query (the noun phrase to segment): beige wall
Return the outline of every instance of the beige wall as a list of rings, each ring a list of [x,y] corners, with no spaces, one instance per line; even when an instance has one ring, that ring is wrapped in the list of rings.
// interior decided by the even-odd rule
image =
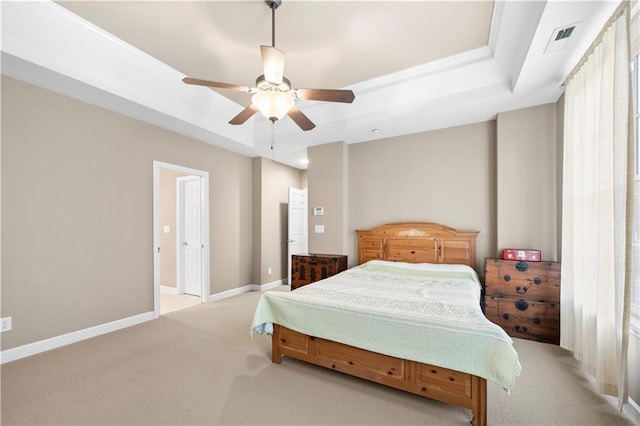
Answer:
[[[478,270],[483,269],[484,257],[495,255],[496,240],[495,203],[495,121],[482,123],[352,145],[349,151],[349,263],[355,265],[357,244],[355,230],[368,229],[385,223],[407,221],[423,221],[440,223],[463,230],[479,230],[477,257]]]
[[[217,293],[251,283],[252,253],[252,204],[251,159],[176,134],[3,76],[2,84],[2,247],[12,247],[2,253],[2,315],[13,317],[13,330],[2,335],[3,350],[153,310],[152,193],[152,161],[156,160],[210,172],[210,183],[211,294]]]
[[[254,213],[254,260],[253,267],[254,281],[259,284],[269,283],[288,278],[288,246],[287,242],[288,222],[288,187],[303,189],[306,182],[303,178],[306,173],[298,169],[257,156],[253,160],[254,198],[254,205],[256,209]],[[267,273],[271,267],[271,274]]]
[[[557,110],[554,103],[501,114],[493,121],[351,145],[348,154],[348,241],[350,265],[354,265],[357,246],[355,231],[395,221],[432,221],[465,230],[478,230],[477,269],[483,275],[484,258],[499,256],[503,248],[533,248],[542,250],[545,259],[557,261],[559,220],[557,193],[559,186]],[[310,200],[313,196],[317,173],[336,176],[325,171],[325,164],[341,164],[340,152],[323,145],[310,150],[310,161],[314,152],[324,149],[319,173],[314,159],[309,166]],[[330,188],[339,188],[341,182],[335,178]],[[314,235],[312,220],[318,219],[310,216],[310,235]],[[340,244],[340,237],[332,237],[335,244]]]
[[[308,176],[309,192],[308,196],[309,218],[308,224],[309,246],[309,253],[334,254],[347,254],[348,250],[348,179],[348,166],[349,150],[348,145],[342,142],[337,142],[308,148],[308,157],[309,161]],[[321,216],[313,216],[314,207],[322,207],[325,213]],[[324,225],[324,233],[315,233],[315,225]]]
[[[252,239],[253,243],[252,252],[252,278],[254,283],[261,283],[262,269],[261,252],[262,254],[262,188],[262,162],[259,157],[252,160],[252,202],[253,206],[252,219]]]
[[[557,196],[557,141],[556,108],[554,104],[540,106],[498,114],[497,125],[497,243],[499,251],[508,248],[528,248],[542,250],[542,259],[554,261],[558,260]]]

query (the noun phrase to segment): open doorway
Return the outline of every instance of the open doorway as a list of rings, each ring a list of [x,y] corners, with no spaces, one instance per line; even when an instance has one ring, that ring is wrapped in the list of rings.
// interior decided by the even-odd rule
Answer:
[[[208,302],[209,290],[208,181],[208,172],[188,168],[154,161],[153,166],[153,178],[154,289],[154,314],[156,318],[163,314],[197,304]]]

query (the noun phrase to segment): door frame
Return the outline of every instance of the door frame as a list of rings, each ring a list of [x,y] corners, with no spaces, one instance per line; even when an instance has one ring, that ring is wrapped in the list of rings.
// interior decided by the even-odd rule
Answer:
[[[202,239],[203,248],[202,253],[202,278],[201,303],[208,303],[209,299],[210,267],[209,226],[209,174],[208,172],[177,165],[153,160],[153,245],[152,249],[153,253],[153,284],[154,318],[158,318],[160,314],[160,234],[159,212],[160,192],[160,170],[162,169],[197,176],[201,178],[201,197]]]

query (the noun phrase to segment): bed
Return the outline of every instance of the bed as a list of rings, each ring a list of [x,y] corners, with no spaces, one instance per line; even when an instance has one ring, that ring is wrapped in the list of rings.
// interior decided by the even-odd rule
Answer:
[[[284,355],[423,396],[470,409],[473,425],[485,425],[487,420],[487,379],[509,390],[519,371],[520,365],[510,337],[502,329],[485,318],[480,308],[481,285],[475,272],[475,240],[478,232],[465,232],[435,223],[393,223],[365,231],[358,231],[358,266],[326,279],[289,292],[267,292],[262,295],[255,312],[250,333],[272,334],[272,361],[279,364]]]

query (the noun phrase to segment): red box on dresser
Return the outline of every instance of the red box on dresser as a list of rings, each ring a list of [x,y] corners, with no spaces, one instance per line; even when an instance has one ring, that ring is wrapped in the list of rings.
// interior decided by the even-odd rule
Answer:
[[[537,262],[541,261],[541,250],[521,249],[503,249],[503,260],[515,260]]]

